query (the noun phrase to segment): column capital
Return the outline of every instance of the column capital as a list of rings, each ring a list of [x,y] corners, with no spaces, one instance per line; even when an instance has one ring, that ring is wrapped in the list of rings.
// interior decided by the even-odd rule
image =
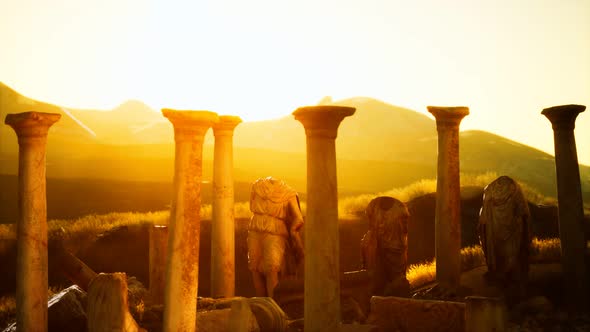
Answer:
[[[206,132],[211,126],[219,121],[219,116],[213,112],[201,110],[177,110],[164,108],[162,111],[163,116],[167,118],[173,124],[175,135],[175,140],[195,140],[203,137]]]
[[[307,137],[325,137],[335,139],[337,136],[337,130],[340,123],[345,117],[353,115],[356,111],[355,107],[336,106],[324,106],[314,106],[300,107],[292,113],[296,120],[300,121],[304,126]]]
[[[465,106],[457,106],[453,107],[441,106],[427,106],[428,111],[434,116],[436,120],[437,128],[441,127],[445,128],[450,127],[456,127],[458,128],[462,119],[469,114],[469,108]]]
[[[47,136],[48,130],[51,126],[61,118],[61,114],[55,113],[29,112],[11,114],[6,114],[5,123],[14,129],[18,137],[42,137]]]
[[[570,105],[564,105],[556,106],[544,109],[541,113],[547,117],[552,124],[552,128],[555,130],[573,130],[575,127],[575,121],[579,113],[584,112],[586,106],[582,105],[568,104]]]
[[[229,136],[233,135],[233,132],[236,126],[242,122],[242,119],[238,116],[225,115],[221,115],[219,118],[219,122],[215,123],[213,127],[214,136]]]

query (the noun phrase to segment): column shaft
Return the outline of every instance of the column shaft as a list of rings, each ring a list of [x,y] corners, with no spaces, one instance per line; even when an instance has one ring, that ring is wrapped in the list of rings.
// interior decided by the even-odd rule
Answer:
[[[20,331],[47,331],[48,269],[47,236],[46,174],[46,147],[48,128],[62,117],[58,114],[29,112],[25,113],[7,115],[5,122],[13,128],[18,136],[19,150],[19,218],[17,222],[17,254],[16,279],[17,326]]]
[[[562,256],[562,265],[567,301],[575,310],[583,310],[588,307],[588,290],[587,265],[585,261],[586,241],[584,234],[584,217],[579,168],[575,138],[574,134],[575,120],[578,114],[584,110],[586,106],[576,105],[565,105],[545,109],[542,113],[551,121],[554,132],[555,162],[557,179],[559,228]]]
[[[168,227],[160,225],[152,225],[149,230],[149,288],[150,300],[155,304],[164,304],[166,264],[168,239]]]
[[[234,203],[233,162],[233,130],[240,121],[239,117],[227,116],[220,116],[220,122],[213,127],[215,137],[214,156],[213,195],[211,241],[211,297],[233,297],[235,293],[235,236]]]
[[[163,331],[168,332],[176,331],[191,332],[196,330],[196,309],[198,285],[200,225],[201,188],[202,168],[202,145],[206,131],[218,119],[216,113],[201,111],[175,111],[164,109],[163,114],[174,124],[175,138],[175,163],[174,186],[169,228],[168,253],[166,276],[166,285],[164,303]]]
[[[439,128],[438,133],[437,187],[435,223],[435,248],[437,281],[451,287],[459,286],[461,258],[460,254],[461,244],[461,220],[460,197],[460,183],[458,130],[454,130],[447,128]]]
[[[340,298],[339,233],[335,141],[339,124],[346,116],[350,116],[355,112],[355,108],[331,106],[302,107],[292,114],[304,125],[307,138],[307,213],[305,225],[305,241],[304,312],[304,328],[306,332],[335,331],[339,329],[341,317]]]
[[[334,139],[321,137],[307,137],[307,214],[305,224],[304,246],[305,250],[304,295],[304,308],[305,330],[318,331],[336,331],[341,319],[340,296],[339,234],[335,145]]]
[[[461,268],[461,218],[460,193],[459,133],[459,124],[463,117],[469,113],[468,108],[464,107],[437,107],[429,106],[428,109],[436,118],[438,137],[437,187],[435,219],[435,244],[436,266],[436,278],[439,285],[450,290],[454,290],[458,288],[460,282]]]

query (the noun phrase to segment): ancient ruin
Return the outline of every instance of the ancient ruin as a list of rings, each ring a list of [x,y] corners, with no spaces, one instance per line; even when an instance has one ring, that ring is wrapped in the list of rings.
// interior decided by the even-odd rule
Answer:
[[[307,217],[305,227],[305,251],[314,253],[305,256],[304,325],[306,332],[327,331],[335,331],[340,323],[340,279],[339,246],[338,209],[335,141],[339,125],[344,118],[354,114],[355,109],[350,107],[328,106],[302,107],[293,112],[295,119],[301,122],[305,129],[307,148]]]
[[[487,332],[506,331],[507,329],[508,314],[506,305],[503,299],[499,298],[491,298],[476,296],[469,296],[465,298],[465,332]]]
[[[304,125],[307,142],[307,214],[304,222],[297,192],[284,182],[272,177],[258,179],[251,187],[250,209],[253,214],[246,231],[241,233],[248,247],[248,268],[252,271],[257,298],[236,297],[235,236],[243,228],[236,230],[234,216],[233,159],[233,131],[242,120],[233,116],[218,116],[213,112],[161,110],[174,126],[175,148],[174,188],[169,224],[144,228],[149,248],[149,292],[142,286],[141,305],[154,305],[150,321],[139,318],[136,304],[127,299],[127,278],[124,273],[98,274],[66,248],[60,238],[47,242],[45,191],[45,147],[48,130],[60,115],[33,112],[7,115],[6,121],[17,133],[19,144],[19,188],[21,217],[18,221],[17,322],[5,330],[47,331],[47,320],[47,245],[52,266],[77,285],[74,292],[87,296],[87,307],[68,290],[77,311],[68,314],[83,316],[88,331],[142,331],[142,326],[148,330],[179,331],[211,330],[238,331],[374,331],[378,329],[410,331],[490,331],[507,329],[511,315],[553,311],[552,299],[526,294],[530,263],[532,273],[539,273],[539,264],[530,262],[531,227],[529,205],[518,183],[510,177],[501,176],[482,190],[476,187],[481,206],[477,230],[487,265],[487,274],[482,278],[485,267],[478,266],[462,273],[458,135],[460,122],[470,111],[465,107],[427,107],[436,119],[438,135],[438,159],[436,205],[432,194],[428,210],[436,211],[427,222],[435,221],[437,287],[431,282],[411,286],[406,276],[408,265],[408,223],[412,201],[404,203],[390,196],[380,196],[370,201],[365,210],[369,229],[361,241],[362,271],[341,270],[337,188],[335,141],[341,120],[355,113],[355,108],[333,106],[301,107],[292,114]],[[543,113],[552,123],[555,135],[556,165],[560,208],[559,216],[566,303],[579,313],[587,308],[585,246],[580,178],[573,133],[575,117],[586,108],[577,104],[544,109]],[[211,296],[217,298],[198,298],[199,252],[202,165],[202,146],[205,134],[211,126],[215,137],[211,238]],[[305,280],[290,278],[275,288],[284,276],[298,273],[305,260]],[[131,286],[135,281],[129,281],[129,299],[133,299]],[[301,242],[300,232],[304,227],[305,244]],[[475,237],[475,227],[464,233]],[[298,310],[296,318],[290,315]]]
[[[391,296],[409,296],[410,288],[406,277],[407,263],[407,223],[410,215],[405,204],[392,197],[383,196],[372,199],[365,211],[369,222],[369,229],[361,241],[362,256],[363,260],[362,267],[368,270],[372,280],[371,291],[372,295]]]
[[[462,119],[469,114],[469,107],[446,107],[428,106],[428,111],[433,114],[436,119],[438,138],[437,186],[435,233],[436,259],[436,278],[440,287],[446,291],[453,292],[459,287],[461,270],[460,250],[461,246],[460,197],[459,126]]]
[[[17,283],[16,292],[17,314],[17,324],[20,330],[35,332],[47,331],[48,269],[47,234],[46,171],[46,148],[48,131],[51,126],[61,118],[60,114],[32,112],[15,114],[8,114],[4,122],[13,128],[18,137],[19,151],[19,218],[17,222]]]
[[[490,282],[498,283],[507,288],[507,296],[511,298],[521,298],[525,297],[526,284],[528,280],[529,260],[529,250],[532,237],[530,226],[530,214],[527,202],[518,183],[509,177],[501,176],[484,188],[483,204],[480,215],[478,230],[480,240],[485,256],[488,269],[486,276]]]
[[[109,274],[101,273],[93,279],[89,286],[87,301],[87,314],[88,332],[104,332],[109,331],[132,332],[148,332],[144,329],[139,327],[129,311],[128,302],[128,293],[127,278],[125,273],[113,273]]]
[[[162,109],[163,115],[168,118],[174,127],[175,149],[175,163],[174,186],[170,216],[167,265],[166,270],[166,284],[164,302],[164,322],[163,331],[185,331],[190,332],[196,330],[196,304],[198,285],[200,222],[201,199],[200,194],[202,171],[202,147],[205,133],[211,126],[219,120],[216,113],[205,111],[179,111],[167,109]]]
[[[168,227],[164,225],[152,225],[149,230],[149,284],[150,300],[156,304],[164,304],[166,264],[169,232],[168,231]]]
[[[257,296],[263,297],[265,296],[272,297],[275,288],[279,281],[279,277],[283,277],[293,271],[289,271],[291,260],[286,257],[294,256],[296,262],[303,261],[303,247],[299,235],[299,231],[303,225],[303,218],[301,214],[297,193],[284,182],[271,177],[259,179],[253,183],[250,202],[250,209],[253,214],[248,226],[248,265],[252,275]]]
[[[554,133],[555,159],[555,167],[556,171],[559,213],[559,227],[562,255],[562,266],[565,279],[565,288],[568,301],[574,310],[585,310],[589,307],[588,294],[588,275],[585,256],[586,248],[586,241],[583,224],[584,220],[583,202],[581,190],[579,167],[574,133],[575,121],[579,113],[583,112],[586,107],[582,105],[563,105],[544,109],[542,112],[551,122]]]
[[[215,137],[214,158],[213,183],[212,221],[211,242],[211,297],[231,297],[235,295],[235,235],[233,173],[233,132],[235,128],[241,121],[240,117],[232,116],[220,116],[218,123],[214,124],[213,131]]]

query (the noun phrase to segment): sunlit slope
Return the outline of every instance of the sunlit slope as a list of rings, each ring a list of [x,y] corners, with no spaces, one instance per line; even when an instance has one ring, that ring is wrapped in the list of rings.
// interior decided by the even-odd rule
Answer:
[[[133,100],[128,101],[109,111],[87,110],[70,110],[70,113],[81,122],[88,125],[96,135],[97,140],[105,144],[112,144],[123,145],[136,144],[157,143],[168,142],[159,136],[144,136],[139,134],[144,130],[168,121],[159,113],[153,110],[142,102]]]
[[[86,143],[94,143],[94,137],[86,130],[70,117],[65,114],[60,107],[46,103],[40,102],[21,95],[7,86],[0,82],[0,160],[4,160],[6,154],[14,154],[18,149],[16,135],[12,129],[4,124],[5,117],[9,113],[19,113],[34,110],[40,112],[60,113],[62,117],[59,122],[53,125],[51,130],[53,142],[62,143],[66,146],[71,142]]]
[[[172,180],[174,151],[172,126],[162,115],[139,101],[129,101],[110,111],[73,110],[35,101],[20,95],[6,86],[0,84],[0,115],[35,110],[61,113],[63,117],[50,131],[47,157],[48,177],[77,178],[96,178],[159,182]],[[350,98],[333,104],[356,107],[356,113],[342,122],[338,133],[337,146],[339,189],[345,193],[375,192],[406,185],[422,178],[436,177],[437,139],[435,122],[424,114],[391,105],[369,98]],[[292,110],[286,110],[286,116],[280,119],[242,123],[236,128],[234,136],[236,181],[252,181],[258,177],[272,175],[283,178],[301,191],[305,191],[306,175],[305,150],[305,135],[302,125],[289,114]],[[555,176],[553,157],[530,147],[484,131],[465,131],[460,134],[461,171],[468,173],[481,173],[489,171],[512,176],[530,184],[546,195],[555,196]],[[15,134],[8,126],[0,125],[0,174],[16,174],[18,147]],[[213,136],[210,129],[205,139],[203,176],[206,180],[211,178],[211,168]],[[590,194],[590,167],[581,166],[583,191]]]

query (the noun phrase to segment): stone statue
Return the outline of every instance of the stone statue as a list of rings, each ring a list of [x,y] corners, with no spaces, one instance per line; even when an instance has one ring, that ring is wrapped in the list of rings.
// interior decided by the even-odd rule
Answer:
[[[257,296],[265,296],[272,297],[274,288],[278,284],[279,278],[293,273],[303,261],[303,245],[298,232],[303,225],[303,220],[296,191],[283,182],[272,177],[260,178],[253,183],[250,200],[250,209],[253,214],[248,226],[248,265],[252,274]]]
[[[405,204],[392,197],[382,196],[374,199],[369,203],[366,209],[369,225],[369,229],[361,240],[362,262],[362,267],[368,270],[372,280],[371,290],[373,295],[400,296],[409,296],[409,283],[406,278],[408,241],[407,241],[408,219],[410,215]]]
[[[485,256],[488,269],[486,277],[491,282],[498,282],[502,284],[519,287],[518,292],[522,294],[528,277],[529,257],[529,248],[531,241],[530,220],[530,214],[527,202],[518,183],[508,176],[501,176],[485,187],[482,207],[480,211],[478,230],[480,240]]]

